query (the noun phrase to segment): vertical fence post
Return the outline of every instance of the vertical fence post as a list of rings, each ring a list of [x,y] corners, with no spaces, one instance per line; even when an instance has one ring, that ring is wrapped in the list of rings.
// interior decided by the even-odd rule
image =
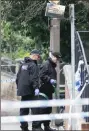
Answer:
[[[71,28],[71,60],[72,74],[72,93],[71,96],[72,94],[71,98],[74,99],[75,97],[75,19],[74,8],[74,4],[70,4],[70,14]],[[76,126],[75,124],[75,120],[73,119],[71,120],[71,124],[72,128],[71,126],[72,130],[75,130]],[[70,107],[73,109],[71,109],[73,113],[75,110],[74,106]]]

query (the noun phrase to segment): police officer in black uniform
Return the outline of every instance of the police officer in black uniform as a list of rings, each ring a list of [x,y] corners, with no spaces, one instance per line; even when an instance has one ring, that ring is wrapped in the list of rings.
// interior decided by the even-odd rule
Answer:
[[[17,87],[17,95],[20,96],[21,96],[21,101],[24,101],[33,100],[34,96],[34,95],[38,95],[39,93],[39,79],[38,75],[39,75],[38,69],[37,60],[39,60],[40,56],[40,52],[37,50],[35,49],[31,51],[30,57],[26,57],[24,60],[24,61],[20,67],[18,72],[17,75],[16,81]],[[20,116],[24,115],[28,115],[29,113],[29,108],[21,108],[20,111]],[[21,126],[20,126],[22,130],[23,131],[28,131],[28,122],[20,122],[21,124]]]
[[[52,94],[54,93],[54,89],[53,85],[57,84],[56,83],[57,76],[56,69],[55,69],[57,64],[57,60],[61,57],[59,53],[53,52],[55,53],[51,52],[49,54],[49,58],[41,65],[40,70],[40,79],[41,83],[40,92],[45,94],[49,99],[49,100],[52,99]],[[35,122],[35,126],[36,124],[41,126],[42,122],[44,125],[44,131],[57,131],[54,129],[50,128],[50,121],[48,120],[46,121],[41,121]],[[45,108],[41,108],[39,114],[50,114],[52,111],[52,107],[49,107]]]

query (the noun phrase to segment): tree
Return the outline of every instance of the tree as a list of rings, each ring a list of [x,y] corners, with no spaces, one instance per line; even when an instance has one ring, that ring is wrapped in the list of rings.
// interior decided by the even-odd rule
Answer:
[[[70,45],[71,47],[70,40],[70,28],[69,13],[69,4],[73,4],[74,2],[75,6],[75,24],[76,30],[89,30],[89,7],[88,9],[85,5],[85,2],[82,0],[82,2],[79,1],[81,0],[66,0],[68,1],[64,0],[61,0],[61,4],[65,5],[66,7],[65,16],[65,20],[62,20],[61,23],[61,51],[65,59],[69,61],[71,54],[70,56],[71,51],[70,53],[71,50],[70,47],[71,49]]]
[[[10,53],[10,56],[14,58],[19,57],[17,56],[22,56],[23,53],[23,55],[27,52],[31,53],[30,52],[31,48],[33,48],[35,45],[35,40],[30,38],[31,37],[22,36],[19,32],[13,31],[11,27],[11,23],[10,22],[2,21],[1,25],[2,27],[2,31],[1,29],[2,35],[2,45],[1,43],[2,52],[6,54],[6,53]]]
[[[35,1],[29,0],[2,0],[2,17],[4,21],[9,22],[10,22],[10,25],[12,32],[15,32],[17,38],[18,34],[24,38],[28,37],[32,40],[34,41],[31,47],[35,47],[39,48],[46,54],[48,53],[49,41],[50,40],[49,35],[48,23],[48,19],[49,18],[45,17],[45,9],[47,1],[48,0],[33,0]],[[76,30],[89,30],[89,9],[85,1],[83,0],[81,0],[82,2],[79,0],[61,0],[61,4],[65,5],[66,6],[65,17],[66,18],[61,21],[61,52],[65,60],[69,61],[70,57],[70,53],[69,55],[70,49],[70,29],[69,12],[69,4],[74,3],[75,5],[76,26]],[[24,44],[20,45],[20,46],[24,47],[25,42]],[[19,42],[16,41],[17,44],[15,45],[19,45]],[[8,37],[11,39],[9,35]],[[42,55],[45,56],[47,55]],[[35,41],[35,45],[34,43]],[[13,41],[14,43],[14,40]]]

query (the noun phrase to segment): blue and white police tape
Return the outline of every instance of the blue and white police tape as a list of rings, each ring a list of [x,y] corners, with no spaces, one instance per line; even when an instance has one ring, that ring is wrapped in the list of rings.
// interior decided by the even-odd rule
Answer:
[[[72,118],[76,119],[84,117],[89,117],[89,112],[83,112],[79,113],[70,113],[72,114],[66,113],[56,114],[52,114],[48,115],[50,114],[47,114],[43,115],[45,114],[41,115],[32,115],[18,116],[8,116],[4,117],[6,116],[1,117],[1,123],[15,123],[27,121],[29,122],[34,121],[49,120],[64,119],[68,119],[69,117]]]
[[[14,79],[5,79],[0,81],[2,82],[0,83],[9,83],[10,82],[11,83],[17,81]]]
[[[9,64],[11,65],[1,65],[1,67],[7,67],[10,66],[8,67],[15,66],[17,65],[13,64]]]
[[[55,99],[51,100],[41,100],[27,101],[23,102],[19,101],[15,101],[1,100],[1,108],[2,110],[6,108],[8,108],[8,110],[12,109],[21,108],[25,108],[30,107],[28,108],[41,107],[52,107],[50,106],[55,107],[59,106],[72,105],[89,105],[89,98],[85,98],[83,99],[78,99],[77,101],[68,99],[66,101],[65,99],[63,100],[64,99],[60,100]]]

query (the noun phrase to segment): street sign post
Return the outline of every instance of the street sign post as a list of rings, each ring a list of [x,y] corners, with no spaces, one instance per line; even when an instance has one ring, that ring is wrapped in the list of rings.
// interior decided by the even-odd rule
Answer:
[[[52,2],[48,3],[47,3],[45,15],[46,16],[53,18],[58,18],[62,19],[64,17],[65,7],[66,6],[56,4]]]
[[[50,0],[49,3],[47,3],[45,14],[45,16],[47,16],[51,18],[50,25],[50,49],[52,52],[56,52],[60,54],[60,19],[62,19],[64,17],[65,7],[66,6],[60,5],[60,0]],[[57,93],[56,96],[57,94],[57,99],[59,99],[60,93],[59,95],[60,86],[59,88],[60,82],[60,72],[59,74],[60,70],[60,60],[58,60],[57,63],[57,86],[56,91],[57,89]],[[64,121],[60,120],[55,120],[55,124],[58,128],[60,125],[60,124]],[[58,112],[59,114],[59,109],[57,107],[56,112]]]

